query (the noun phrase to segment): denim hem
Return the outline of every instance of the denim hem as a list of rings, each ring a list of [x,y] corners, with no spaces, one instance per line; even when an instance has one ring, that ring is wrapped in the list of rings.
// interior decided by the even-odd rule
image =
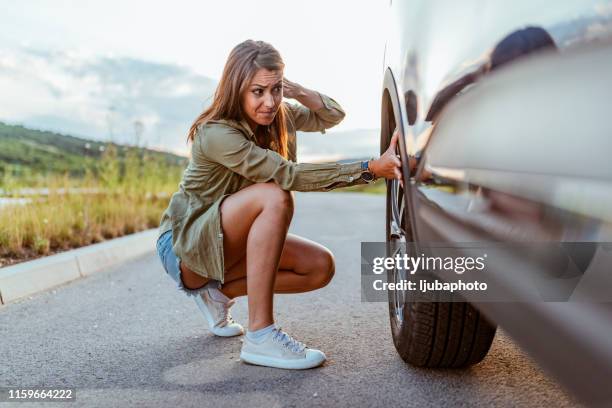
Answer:
[[[174,252],[172,246],[172,231],[167,231],[158,238],[157,249],[159,256],[166,273],[175,283],[177,288],[188,296],[193,297],[201,295],[201,293],[210,288],[215,288],[219,289],[222,287],[222,283],[218,280],[210,279],[209,282],[202,287],[195,289],[190,289],[185,287],[182,279],[180,267],[181,260]],[[174,259],[170,259],[171,256]]]
[[[210,288],[215,288],[219,289],[221,286],[220,282],[212,279],[206,284],[202,287],[195,289],[190,289],[185,287],[182,281],[180,270],[180,258],[176,257],[176,267],[179,271],[179,275],[177,285],[178,289],[184,292],[187,296],[192,297],[199,295],[206,290]]]

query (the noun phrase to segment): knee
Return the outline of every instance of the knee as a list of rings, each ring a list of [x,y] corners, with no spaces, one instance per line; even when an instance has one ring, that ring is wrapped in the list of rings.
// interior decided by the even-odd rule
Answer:
[[[283,190],[282,188],[275,183],[262,183],[262,187],[261,189],[263,205],[264,209],[272,210],[277,213],[292,217],[294,209],[294,203],[293,196],[290,191]]]
[[[316,273],[314,277],[314,284],[317,288],[321,288],[329,284],[333,278],[335,273],[335,260],[332,252],[325,248],[313,263],[316,268]]]

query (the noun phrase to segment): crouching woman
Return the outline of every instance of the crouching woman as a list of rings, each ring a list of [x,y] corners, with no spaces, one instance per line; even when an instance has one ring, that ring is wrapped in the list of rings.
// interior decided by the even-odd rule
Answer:
[[[186,294],[192,296],[216,336],[229,336],[244,334],[243,327],[231,318],[230,309],[236,297],[248,296],[249,322],[240,357],[247,363],[287,369],[303,369],[319,366],[325,359],[325,354],[298,341],[275,325],[273,313],[273,293],[299,293],[321,288],[330,281],[334,273],[334,257],[324,246],[288,232],[294,207],[291,191],[324,191],[366,182],[376,177],[401,178],[400,162],[395,153],[397,136],[393,137],[390,147],[379,159],[345,164],[316,164],[296,163],[296,131],[322,131],[339,123],[345,117],[342,108],[331,98],[286,80],[283,75],[284,64],[278,52],[266,42],[248,40],[236,46],[230,53],[212,103],[195,121],[190,130],[191,158],[179,187],[162,217],[157,248],[164,268]],[[296,105],[283,102],[283,96],[301,103]]]

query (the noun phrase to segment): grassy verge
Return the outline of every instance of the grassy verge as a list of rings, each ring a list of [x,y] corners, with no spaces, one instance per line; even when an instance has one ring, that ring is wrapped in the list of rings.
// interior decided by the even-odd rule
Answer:
[[[176,190],[183,167],[166,163],[135,151],[120,158],[112,148],[98,161],[95,173],[87,172],[85,177],[76,179],[65,176],[47,176],[44,183],[37,179],[36,186],[45,185],[45,194],[30,196],[31,202],[25,205],[12,205],[0,209],[0,266],[6,265],[129,234],[157,226],[162,212],[167,206],[170,195]],[[10,192],[33,186],[17,179],[5,180],[1,186]]]

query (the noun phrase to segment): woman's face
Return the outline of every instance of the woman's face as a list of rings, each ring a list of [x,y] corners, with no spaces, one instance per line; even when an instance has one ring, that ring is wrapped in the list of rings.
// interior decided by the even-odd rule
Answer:
[[[261,68],[257,71],[242,97],[242,109],[251,128],[254,132],[258,124],[268,126],[273,122],[282,101],[283,94],[282,89],[283,70],[273,71]]]

